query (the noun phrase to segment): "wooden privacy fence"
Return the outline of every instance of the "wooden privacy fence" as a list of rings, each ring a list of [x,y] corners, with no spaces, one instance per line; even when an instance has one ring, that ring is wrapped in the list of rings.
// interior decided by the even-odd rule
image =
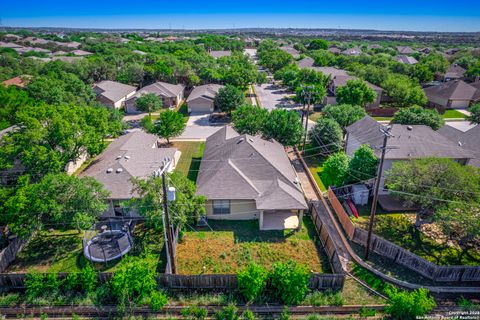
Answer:
[[[188,275],[166,274],[162,273],[157,276],[157,281],[160,286],[166,288],[176,291],[203,290],[224,290],[231,291],[237,289],[237,276],[234,274],[217,274],[195,275]],[[343,288],[344,280],[344,275],[340,274],[324,274],[312,273],[310,277],[309,286],[311,290],[339,290]],[[25,289],[25,279],[27,274],[23,273],[9,273],[7,274],[0,274],[0,288],[7,289]],[[104,272],[106,273],[98,273],[98,278],[101,283],[106,282],[113,277],[113,273]],[[59,273],[58,277],[63,280],[69,273]]]
[[[480,267],[474,266],[440,266],[430,262],[399,246],[372,233],[371,250],[377,254],[390,259],[394,262],[407,268],[435,282],[480,282]],[[333,191],[329,188],[328,193],[328,198],[339,220],[349,239],[355,243],[365,247],[367,240],[367,231],[354,225],[349,218]]]
[[[17,253],[21,250],[28,240],[26,239],[22,239],[17,237],[10,242],[8,246],[3,249],[0,253],[0,272],[3,272],[16,257]]]

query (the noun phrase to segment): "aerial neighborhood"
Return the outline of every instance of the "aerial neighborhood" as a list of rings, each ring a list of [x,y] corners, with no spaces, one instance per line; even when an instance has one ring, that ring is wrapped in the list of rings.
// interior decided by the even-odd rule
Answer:
[[[83,306],[99,310],[99,318],[109,318],[104,307],[121,316],[147,315],[195,319],[256,319],[270,311],[271,319],[288,319],[297,306],[311,307],[321,314],[344,314],[348,304],[356,318],[408,319],[455,310],[478,310],[480,301],[480,45],[478,33],[457,38],[441,33],[426,37],[408,33],[371,33],[365,37],[353,32],[319,33],[286,29],[240,32],[126,31],[0,28],[0,315],[12,308]]]

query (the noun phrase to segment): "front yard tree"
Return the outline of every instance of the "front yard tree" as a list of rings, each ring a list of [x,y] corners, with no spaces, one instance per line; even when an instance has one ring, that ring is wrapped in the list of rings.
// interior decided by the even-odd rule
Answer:
[[[268,139],[274,139],[276,140],[285,146],[294,146],[300,143],[304,132],[298,113],[282,109],[276,109],[271,111],[265,121],[263,129],[263,135]]]
[[[356,105],[364,107],[366,105],[375,101],[376,97],[376,92],[368,86],[366,82],[362,80],[358,79],[359,80],[351,80],[347,81],[346,85],[338,88],[336,94],[338,104],[345,104]]]
[[[258,134],[262,132],[263,126],[265,121],[268,116],[268,111],[262,108],[248,104],[243,104],[232,112],[232,119],[235,130],[241,134],[247,134],[254,135]]]
[[[434,158],[425,158],[408,161],[400,161],[394,162],[391,169],[386,172],[386,177],[385,184],[391,193],[401,198],[405,201],[407,206],[419,206],[422,210],[420,214],[417,214],[417,226],[421,225],[421,218],[426,217],[431,218],[435,212],[444,208],[451,202],[470,203],[477,207],[480,202],[480,173],[477,168],[469,166],[464,166],[450,159]]]
[[[347,177],[349,169],[349,164],[350,158],[343,152],[338,152],[328,157],[324,164],[323,169],[323,175],[324,181],[327,186],[342,186]]]
[[[425,125],[430,126],[433,130],[437,130],[444,125],[444,121],[442,116],[438,112],[436,109],[428,109],[418,106],[412,106],[412,107],[401,109],[395,113],[391,123],[396,123],[406,125]]]
[[[343,134],[342,130],[340,126],[335,120],[328,118],[321,118],[317,120],[315,125],[309,132],[309,138],[312,145],[317,148],[316,151],[318,153],[333,153],[338,151],[342,149],[342,144]]]
[[[150,117],[151,117],[151,113],[158,110],[162,108],[162,101],[160,97],[152,93],[148,93],[143,95],[136,100],[136,105],[137,109],[144,112],[148,112],[149,116]]]
[[[296,94],[294,99],[298,102],[303,104],[304,106],[308,104],[313,105],[321,103],[326,95],[326,90],[324,86],[320,84],[310,85],[300,86],[295,89]],[[307,99],[309,95],[310,99]]]
[[[241,105],[245,103],[245,98],[244,94],[242,90],[232,85],[227,85],[220,89],[215,99],[215,104],[219,109],[219,110],[223,112],[230,113],[236,108]]]
[[[186,125],[186,121],[183,115],[177,112],[171,110],[167,110],[160,113],[158,120],[155,122],[152,132],[161,138],[166,139],[169,145],[171,138],[176,137],[180,135],[184,132]]]
[[[392,98],[394,106],[401,107],[406,107],[414,105],[419,105],[421,106],[427,104],[427,98],[421,86],[408,77],[403,75],[397,74],[389,74],[386,78],[381,85],[385,91],[388,96]]]
[[[338,105],[328,105],[322,109],[324,117],[329,118],[335,120],[344,130],[348,126],[361,119],[365,117],[367,114],[364,108],[357,105],[355,106],[347,104],[340,104]]]
[[[378,160],[372,148],[367,145],[361,145],[354,153],[352,158],[349,163],[348,173],[349,172],[347,179],[349,183],[354,183],[371,179],[375,177],[376,173]]]
[[[480,103],[477,103],[473,105],[467,110],[471,113],[468,117],[467,115],[467,120],[469,121],[473,124],[480,124]]]
[[[14,233],[25,237],[31,235],[35,231],[48,228],[52,225],[59,225],[63,228],[72,228],[80,230],[90,228],[95,221],[107,209],[106,200],[108,193],[99,182],[90,177],[79,178],[62,174],[48,174],[37,183],[31,184],[27,175],[20,177],[14,193],[3,206],[6,215],[9,228]]]

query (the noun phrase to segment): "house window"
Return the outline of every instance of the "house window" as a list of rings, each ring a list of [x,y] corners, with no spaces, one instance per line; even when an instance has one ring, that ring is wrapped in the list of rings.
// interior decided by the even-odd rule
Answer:
[[[213,200],[213,214],[230,214],[230,200]]]

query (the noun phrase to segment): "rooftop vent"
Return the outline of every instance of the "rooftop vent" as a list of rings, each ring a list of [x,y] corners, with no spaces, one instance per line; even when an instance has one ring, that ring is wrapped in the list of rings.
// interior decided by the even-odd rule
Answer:
[[[119,155],[119,156],[116,157],[116,160],[118,160],[122,158],[123,157]]]
[[[463,145],[461,141],[458,141],[458,144],[461,148]]]
[[[109,173],[113,172],[113,169],[112,168],[108,168],[107,171],[107,173]]]
[[[409,125],[408,127],[407,125],[407,130],[412,131],[413,129],[413,127]]]
[[[128,160],[129,158],[130,160],[130,156],[124,156],[124,158]]]
[[[251,138],[249,138],[250,143],[251,142],[253,142],[255,141]]]
[[[124,171],[123,170],[122,168],[118,168],[116,171],[116,173],[120,173]]]
[[[237,143],[238,144],[242,143],[244,140],[244,138],[240,138]]]

